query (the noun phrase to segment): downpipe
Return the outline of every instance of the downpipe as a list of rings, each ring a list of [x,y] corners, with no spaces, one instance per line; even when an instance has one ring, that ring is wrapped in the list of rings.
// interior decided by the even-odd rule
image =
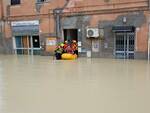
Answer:
[[[149,29],[148,36],[148,61],[150,61],[150,24],[149,22],[148,29]]]
[[[148,23],[148,38],[147,42],[148,46],[147,53],[148,63],[150,59],[150,21]],[[150,0],[148,0],[148,11],[150,11]],[[150,15],[148,19],[150,20],[150,19]]]

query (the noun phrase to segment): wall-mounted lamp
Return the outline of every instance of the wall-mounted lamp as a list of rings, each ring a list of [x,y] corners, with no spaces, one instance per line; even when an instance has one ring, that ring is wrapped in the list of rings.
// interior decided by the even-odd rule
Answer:
[[[7,24],[10,24],[10,21],[7,21]]]
[[[42,30],[39,30],[40,33],[42,33]]]
[[[81,29],[78,29],[78,32],[81,32]]]
[[[122,20],[124,24],[127,22],[127,18],[125,17],[123,17],[123,20]]]

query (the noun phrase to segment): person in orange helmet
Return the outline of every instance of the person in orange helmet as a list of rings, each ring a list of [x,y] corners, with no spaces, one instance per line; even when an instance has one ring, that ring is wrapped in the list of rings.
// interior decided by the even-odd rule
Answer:
[[[72,40],[71,48],[73,49],[74,53],[74,54],[78,55],[78,50],[77,41],[76,40]]]
[[[67,52],[66,49],[69,45],[67,39],[64,43],[64,44],[63,48],[65,53]]]

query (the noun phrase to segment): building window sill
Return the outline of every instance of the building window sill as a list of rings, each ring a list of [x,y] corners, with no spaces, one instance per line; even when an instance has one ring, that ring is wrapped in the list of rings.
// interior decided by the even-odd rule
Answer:
[[[21,5],[22,4],[18,4],[14,5],[10,5],[10,7],[20,7]]]

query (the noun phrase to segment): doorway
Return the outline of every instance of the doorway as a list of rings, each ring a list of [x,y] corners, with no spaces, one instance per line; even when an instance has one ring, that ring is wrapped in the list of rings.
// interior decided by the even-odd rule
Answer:
[[[32,37],[33,43],[33,48],[39,48],[40,46],[39,36],[34,36]]]
[[[123,33],[115,33],[115,57],[117,58],[130,59],[134,59],[134,50],[135,46],[134,48],[135,44],[135,34],[136,33],[132,32],[127,33],[129,32],[125,32]]]
[[[70,41],[74,40],[78,41],[78,29],[65,29],[63,30],[64,34],[64,41],[69,40]]]

